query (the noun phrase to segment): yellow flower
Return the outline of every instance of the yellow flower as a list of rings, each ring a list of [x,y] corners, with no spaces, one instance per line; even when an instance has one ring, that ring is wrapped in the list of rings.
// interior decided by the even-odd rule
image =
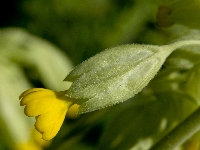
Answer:
[[[51,90],[47,89],[39,88],[34,88],[28,90],[24,92],[20,95],[19,99],[21,99],[20,105],[22,106],[26,105],[24,111],[27,116],[31,117],[35,116],[36,120],[35,125],[36,130],[40,132],[42,134],[42,138],[45,140],[49,140],[53,138],[58,132],[64,120],[66,114],[68,110],[73,104],[73,103],[69,98],[65,96],[65,91],[59,92],[55,92]]]

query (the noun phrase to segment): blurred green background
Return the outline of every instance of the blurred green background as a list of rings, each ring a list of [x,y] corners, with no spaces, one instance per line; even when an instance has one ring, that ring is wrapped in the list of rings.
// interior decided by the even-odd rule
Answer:
[[[125,1],[121,0],[85,0],[81,1],[77,0],[37,0],[31,1],[22,0],[20,1],[7,2],[1,5],[1,27],[15,26],[27,29],[30,33],[41,37],[50,41],[55,44],[68,54],[75,65],[81,62],[87,58],[108,47],[135,42],[144,43],[162,43],[164,39],[163,34],[159,34],[160,30],[155,23],[155,18],[158,5],[163,2],[160,0],[129,0]],[[148,34],[152,34],[152,36],[159,36],[156,40],[152,37],[148,37]],[[148,32],[155,32],[151,33]]]
[[[119,105],[83,115],[76,119],[66,119],[58,135],[49,143],[46,145],[39,143],[32,134],[32,130],[34,121],[23,114],[23,109],[19,105],[18,96],[25,90],[32,87],[43,87],[55,90],[64,90],[70,87],[70,83],[62,82],[65,77],[73,68],[76,65],[99,52],[107,48],[123,44],[137,43],[154,44],[165,44],[168,40],[168,36],[174,32],[174,29],[164,29],[157,26],[156,21],[156,13],[159,5],[168,1],[166,0],[68,0],[19,0],[15,1],[6,1],[0,5],[0,134],[0,149],[5,150],[39,150],[43,149],[58,150],[77,150],[110,149],[133,149],[131,150],[147,149],[168,131],[178,121],[184,118],[187,114],[181,117],[172,113],[168,114],[168,109],[175,111],[178,106],[172,102],[168,103],[165,97],[162,102],[157,103],[156,99],[162,99],[158,93],[157,97],[148,94],[136,97],[134,101],[131,100]],[[172,93],[168,99],[177,99],[177,94]],[[191,111],[194,107],[191,102],[186,102],[183,106],[191,106]],[[153,106],[153,111],[147,106]],[[161,125],[165,130],[160,130]],[[191,112],[189,108],[188,112]]]

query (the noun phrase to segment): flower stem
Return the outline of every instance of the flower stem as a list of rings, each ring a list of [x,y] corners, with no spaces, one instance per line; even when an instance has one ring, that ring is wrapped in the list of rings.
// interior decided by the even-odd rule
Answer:
[[[150,149],[153,150],[172,150],[177,147],[184,143],[187,140],[191,137],[197,132],[200,130],[200,107],[195,111],[187,118],[181,123],[176,127],[167,135],[159,142],[154,146]]]
[[[177,49],[185,46],[194,45],[200,45],[200,40],[181,40],[183,41],[178,41],[170,44],[168,45],[174,49]]]

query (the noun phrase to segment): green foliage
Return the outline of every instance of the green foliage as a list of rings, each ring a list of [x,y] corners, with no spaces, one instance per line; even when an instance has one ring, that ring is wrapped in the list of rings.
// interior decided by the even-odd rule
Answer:
[[[126,1],[120,0],[85,0],[81,1],[75,0],[40,0],[28,1],[22,0],[19,4],[22,16],[15,25],[26,28],[31,34],[17,28],[7,29],[1,29],[0,34],[0,112],[0,129],[3,139],[0,143],[0,149],[12,149],[12,144],[16,143],[21,138],[27,137],[30,130],[30,122],[22,116],[22,112],[19,108],[17,98],[22,91],[33,86],[43,86],[58,90],[67,90],[71,83],[61,82],[65,78],[73,84],[66,95],[70,97],[76,102],[80,104],[80,113],[95,111],[84,114],[75,120],[67,118],[60,132],[46,149],[51,150],[61,150],[70,149],[75,150],[94,149],[145,150],[159,144],[169,134],[173,142],[171,146],[176,146],[176,149],[183,150],[191,149],[196,150],[194,144],[198,145],[200,140],[199,136],[190,137],[199,130],[198,119],[182,122],[191,115],[194,111],[199,109],[199,99],[200,53],[198,44],[200,43],[199,18],[200,3],[196,0],[178,0],[174,1],[168,0],[130,0]],[[64,56],[60,49],[48,42],[32,34],[49,40],[63,50],[69,57]],[[70,72],[73,66],[69,58],[76,64],[84,61]],[[183,128],[182,132],[174,135],[181,124]],[[195,126],[187,127],[192,121]],[[167,28],[157,27],[156,20],[159,25]],[[184,127],[188,129],[186,134]],[[109,48],[103,52],[99,51]],[[107,107],[115,104],[119,105]]]
[[[200,82],[200,63],[198,63],[198,64],[194,66],[194,67],[189,70],[188,75],[186,81],[185,89],[188,94],[192,95],[195,100],[198,104],[200,103],[199,96],[200,98],[200,94],[199,87],[200,89],[199,85],[200,86],[199,80]]]
[[[58,48],[46,41],[40,38],[34,36],[30,34],[26,31],[22,29],[18,28],[6,28],[0,30],[0,48],[1,46],[0,55],[0,118],[0,127],[2,142],[8,146],[10,150],[15,149],[16,143],[26,143],[31,139],[31,135],[33,120],[24,116],[23,109],[19,108],[19,102],[18,97],[23,91],[28,89],[34,86],[43,86],[51,88],[57,90],[63,90],[71,85],[65,81],[65,83],[59,78],[64,78],[67,73],[72,70],[72,64],[68,57],[63,54]]]
[[[197,0],[175,0],[167,4],[166,4],[160,7],[160,11],[158,12],[159,20],[160,24],[161,22],[161,26],[166,26],[176,23],[182,24],[191,28],[193,28],[200,29],[200,23],[199,19],[200,11],[200,2]]]
[[[148,23],[155,22],[155,14],[157,10],[157,6],[161,0],[154,1],[150,0],[135,0],[124,1],[120,0],[116,1],[112,0],[90,0],[92,1],[85,0],[81,1],[77,0],[35,0],[33,1],[23,1],[22,10],[21,10],[28,19],[22,23],[25,27],[33,33],[40,36],[50,40],[55,43],[65,51],[66,51],[74,63],[77,64],[106,48],[115,46],[121,44],[133,43],[133,41],[137,41],[140,35],[145,30],[149,31]],[[162,43],[165,38],[165,35],[161,34],[156,29],[157,34],[161,36],[156,40],[149,38],[147,42],[151,43],[151,40],[155,41],[157,45],[158,44]]]
[[[65,82],[64,84],[60,79],[65,77],[67,73],[71,71],[73,67],[71,60],[61,52],[58,48],[44,40],[34,36],[19,28],[9,28],[5,29],[2,29],[0,32],[1,35],[0,40],[1,49],[0,54],[1,57],[0,60],[4,61],[8,61],[6,62],[1,62],[9,64],[10,61],[18,64],[23,66],[25,70],[29,70],[27,72],[28,77],[37,80],[38,77],[46,86],[51,87],[55,90],[63,90],[70,86],[70,83]]]
[[[100,149],[120,150],[123,149],[145,149],[143,150],[149,149],[153,145],[161,138],[175,126],[187,116],[190,114],[195,107],[195,103],[191,102],[190,98],[185,95],[186,94],[182,94],[175,92],[171,92],[168,91],[164,92],[160,92],[156,94],[143,94],[139,96],[135,99],[133,99],[135,102],[128,105],[118,111],[116,116],[113,117],[106,126],[104,131],[101,137],[100,144]]]
[[[197,0],[179,0],[171,4],[172,9],[173,9],[172,13],[171,13],[169,18],[173,21],[177,23],[179,23],[188,26],[188,27],[200,29],[200,23],[199,19],[200,9],[200,2]]]

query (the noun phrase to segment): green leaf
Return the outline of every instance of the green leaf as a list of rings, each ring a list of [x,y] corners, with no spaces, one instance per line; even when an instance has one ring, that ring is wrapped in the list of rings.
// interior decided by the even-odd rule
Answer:
[[[114,48],[108,49],[98,54],[79,65],[67,76],[65,80],[74,82],[70,88],[67,92],[66,96],[75,99],[75,103],[80,104],[80,108],[79,113],[84,113],[92,111],[116,104],[124,101],[132,97],[143,89],[156,74],[161,67],[165,60],[172,51],[181,46],[200,43],[197,41],[182,41],[167,45],[162,46],[146,45],[140,45],[136,44],[119,46]]]

